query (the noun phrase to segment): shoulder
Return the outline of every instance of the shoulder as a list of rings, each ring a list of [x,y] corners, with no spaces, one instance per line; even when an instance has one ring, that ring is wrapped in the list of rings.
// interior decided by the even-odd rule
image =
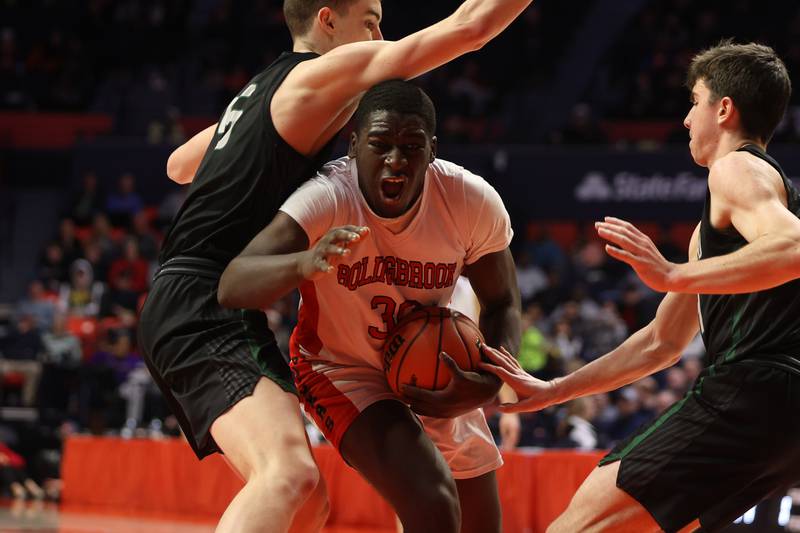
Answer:
[[[464,192],[468,198],[472,198],[477,192],[481,198],[486,192],[494,191],[494,188],[482,177],[461,166],[446,160],[436,158],[430,167],[434,177],[448,192]]]
[[[333,194],[337,191],[341,191],[349,189],[356,178],[352,173],[350,164],[351,160],[347,157],[343,157],[325,163],[316,173],[313,177],[306,182],[299,190],[311,188],[318,190],[326,190]]]
[[[779,190],[783,187],[783,181],[777,170],[766,161],[747,152],[734,151],[727,154],[715,162],[709,171],[709,189],[713,197],[729,200],[738,203],[767,198],[777,195]]]

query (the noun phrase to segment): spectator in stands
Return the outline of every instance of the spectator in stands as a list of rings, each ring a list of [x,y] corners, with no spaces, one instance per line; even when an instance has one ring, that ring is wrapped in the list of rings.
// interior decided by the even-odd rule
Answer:
[[[620,390],[615,406],[617,410],[617,415],[608,428],[608,435],[612,442],[617,442],[623,439],[632,433],[643,424],[651,419],[652,415],[643,408],[638,392],[631,385]]]
[[[82,359],[82,351],[80,340],[66,329],[66,315],[62,313],[55,314],[55,319],[50,330],[45,331],[42,335],[43,351],[41,355],[41,360],[46,363],[62,366],[73,367],[79,365]]]
[[[556,439],[555,446],[562,448],[576,448],[582,450],[592,450],[596,448],[598,443],[597,433],[591,421],[596,416],[596,405],[593,397],[581,397],[566,403],[564,417],[556,429]]]
[[[146,211],[141,211],[133,216],[132,229],[132,236],[136,239],[140,256],[147,261],[152,262],[156,260],[158,255],[160,239],[151,226],[150,217]]]
[[[593,360],[619,345],[627,336],[627,327],[618,312],[616,303],[611,300],[606,300],[598,312],[588,323],[584,331],[582,357],[587,361]]]
[[[657,393],[655,400],[655,409],[654,407],[655,416],[659,416],[678,401],[680,397],[675,392],[670,389],[662,389]]]
[[[67,264],[72,264],[75,260],[84,256],[83,248],[81,243],[76,236],[75,223],[70,217],[63,217],[60,222],[57,241],[62,249],[64,260]]]
[[[91,265],[95,279],[102,281],[107,280],[110,266],[110,259],[104,252],[97,240],[89,240],[84,247],[84,258]]]
[[[69,213],[77,225],[82,226],[87,226],[91,224],[94,216],[104,208],[105,196],[98,183],[97,176],[92,170],[84,174],[81,183],[81,187],[74,192],[71,200]]]
[[[3,376],[3,380],[7,380],[10,374],[20,374],[23,378],[21,396],[22,406],[29,407],[36,405],[36,398],[41,372],[41,364],[38,359],[44,348],[40,332],[33,317],[29,315],[21,315],[17,320],[16,324],[9,338],[5,341],[0,360],[0,372]]]
[[[56,311],[56,300],[53,294],[46,292],[44,284],[41,280],[37,279],[31,281],[28,286],[28,292],[26,297],[17,303],[15,313],[17,317],[24,315],[31,316],[35,319],[36,327],[41,331],[47,331],[51,329]]]
[[[553,333],[553,344],[555,349],[561,358],[565,363],[576,359],[581,356],[583,347],[583,339],[575,334],[572,329],[570,321],[565,318],[556,322]]]
[[[37,278],[42,281],[47,291],[57,292],[60,285],[68,280],[68,263],[65,262],[63,251],[57,242],[50,242],[46,246],[40,259],[37,269]]]
[[[521,327],[522,331],[518,355],[518,359],[523,369],[530,373],[536,372],[546,366],[547,360],[552,354],[553,348],[551,343],[545,336],[541,327],[542,311],[538,305],[533,304],[526,307],[522,317]]]
[[[125,421],[125,403],[120,393],[120,386],[127,381],[133,371],[143,365],[142,358],[132,350],[131,332],[123,328],[108,329],[99,350],[91,356],[83,369],[81,388],[81,420],[95,433],[104,433],[108,428],[121,428]]]
[[[591,144],[603,144],[607,142],[607,138],[596,119],[591,106],[584,102],[577,104],[572,108],[568,122],[564,129],[554,134],[551,141],[557,144],[572,144],[576,145]]]
[[[685,395],[692,383],[689,379],[686,371],[680,366],[674,366],[666,370],[666,388],[671,389],[679,398]]]
[[[123,246],[123,256],[112,262],[108,278],[109,284],[112,288],[120,288],[120,279],[124,273],[128,275],[130,279],[129,289],[140,294],[146,291],[149,285],[149,265],[140,255],[136,237],[129,237],[125,239]]]
[[[108,217],[103,213],[98,213],[93,217],[92,230],[90,242],[99,247],[102,253],[104,260],[108,261],[116,255],[117,251],[117,244],[113,234],[112,227]]]
[[[518,287],[523,305],[531,302],[536,294],[547,287],[548,279],[545,273],[539,266],[532,262],[530,254],[527,250],[522,250],[518,254],[515,260]]]
[[[59,306],[62,311],[66,311],[69,315],[92,317],[97,316],[104,288],[102,283],[94,280],[94,274],[90,263],[84,259],[78,259],[70,266],[70,282],[62,284],[59,294]]]
[[[136,184],[134,175],[130,173],[126,173],[121,175],[118,181],[117,190],[108,195],[106,203],[106,210],[113,226],[122,227],[129,227],[131,223],[133,216],[140,212],[144,207],[143,201],[136,189]]]
[[[136,314],[141,293],[133,290],[132,278],[130,270],[124,269],[115,276],[115,283],[110,286],[103,296],[100,312],[100,316],[104,318],[109,317],[115,317],[125,328],[134,328],[136,324]]]

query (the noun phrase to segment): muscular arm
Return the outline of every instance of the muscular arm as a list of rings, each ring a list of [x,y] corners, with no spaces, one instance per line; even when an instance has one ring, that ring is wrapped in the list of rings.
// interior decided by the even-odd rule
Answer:
[[[800,277],[800,220],[786,208],[784,187],[777,172],[765,162],[746,154],[733,152],[715,164],[709,175],[709,186],[711,194],[712,214],[724,226],[729,223],[748,241],[747,245],[732,253],[677,266],[674,275],[675,291],[709,294],[729,294],[753,292],[771,288]]]
[[[226,268],[220,280],[218,291],[218,301],[222,306],[232,308],[256,309],[265,307],[299,285],[305,279],[301,272],[300,263],[309,243],[304,231],[291,217],[279,211],[275,217]]]
[[[301,63],[290,73],[273,98],[270,111],[277,129],[283,138],[298,151],[305,154],[314,153],[350,118],[341,116],[346,109],[351,108],[359,96],[371,86],[381,81],[396,78],[408,79],[418,76],[470,51],[477,50],[503,30],[530,4],[532,0],[466,0],[451,16],[431,26],[395,42],[379,41],[360,42],[340,46],[318,58]]]
[[[171,153],[168,159],[166,172],[169,178],[177,183],[182,184],[191,183],[210,143],[218,124],[214,124],[198,133]]]
[[[521,336],[521,312],[519,291],[517,287],[515,266],[510,250],[506,249],[502,251],[485,255],[464,269],[464,275],[468,277],[481,305],[480,328],[485,337],[486,343],[491,346],[503,346],[514,353],[518,350]]]
[[[699,329],[696,295],[668,293],[663,299],[653,320],[646,326],[632,335],[617,348],[572,373],[548,382],[541,381],[527,374],[509,354],[489,349],[488,354],[492,364],[483,364],[482,368],[495,373],[513,388],[523,399],[517,404],[506,405],[503,409],[508,412],[533,411],[576,398],[613,390],[672,365],[678,361],[683,350]],[[698,235],[696,230],[690,246],[690,255],[695,257]]]
[[[676,264],[666,261],[649,238],[628,222],[610,218],[598,225],[599,234],[614,244],[606,247],[609,254],[631,265],[642,280],[655,290],[699,294],[733,294],[753,292],[771,288],[800,277],[800,220],[786,208],[786,195],[782,180],[775,170],[765,162],[745,153],[732,152],[716,162],[709,173],[709,187],[711,195],[711,222],[717,228],[733,227],[748,241],[747,245],[732,253],[683,264]]]
[[[680,358],[682,352],[698,331],[697,302],[697,295],[668,293],[662,301],[653,321],[630,337],[618,347],[602,357],[588,364],[569,375],[553,380],[553,403],[560,403],[579,397],[614,390],[676,363]]]
[[[349,226],[331,229],[312,249],[308,249],[309,243],[307,235],[300,225],[288,215],[279,211],[270,224],[258,234],[238,256],[227,266],[220,280],[218,291],[218,301],[223,307],[250,309],[264,308],[301,284],[305,280],[314,279],[331,271],[339,258],[350,254],[349,246],[366,233],[366,229]]]

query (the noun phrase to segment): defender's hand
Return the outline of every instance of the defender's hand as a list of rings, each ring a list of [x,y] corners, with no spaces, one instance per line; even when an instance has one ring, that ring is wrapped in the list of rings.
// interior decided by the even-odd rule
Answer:
[[[498,350],[483,344],[483,353],[490,361],[481,361],[478,365],[480,369],[493,374],[509,385],[521,399],[516,403],[504,403],[499,406],[499,410],[504,413],[512,413],[532,411],[536,411],[558,402],[554,392],[554,383],[540,380],[527,373],[519,364],[516,358],[504,348]]]
[[[606,244],[605,250],[611,256],[630,265],[642,281],[654,290],[661,292],[671,292],[680,288],[674,284],[677,265],[666,260],[649,237],[629,222],[612,217],[605,217],[603,222],[596,222],[595,226],[599,236],[617,246]]]
[[[305,279],[312,280],[318,279],[324,275],[333,271],[334,267],[350,254],[353,247],[369,234],[369,227],[348,225],[331,229],[309,250],[304,254],[299,266],[301,274]]]
[[[459,416],[491,402],[495,397],[501,386],[501,381],[491,374],[481,373],[462,370],[450,356],[442,352],[439,357],[447,366],[452,376],[451,380],[445,388],[439,391],[431,391],[408,385],[403,386],[401,390],[404,396],[409,400],[411,409],[421,415],[440,418],[450,418]]]

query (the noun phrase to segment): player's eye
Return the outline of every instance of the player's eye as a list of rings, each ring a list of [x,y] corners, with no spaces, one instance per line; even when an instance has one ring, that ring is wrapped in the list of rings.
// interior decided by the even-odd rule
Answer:
[[[367,143],[372,147],[379,150],[385,150],[389,147],[388,146],[385,142],[378,140],[371,140]]]

